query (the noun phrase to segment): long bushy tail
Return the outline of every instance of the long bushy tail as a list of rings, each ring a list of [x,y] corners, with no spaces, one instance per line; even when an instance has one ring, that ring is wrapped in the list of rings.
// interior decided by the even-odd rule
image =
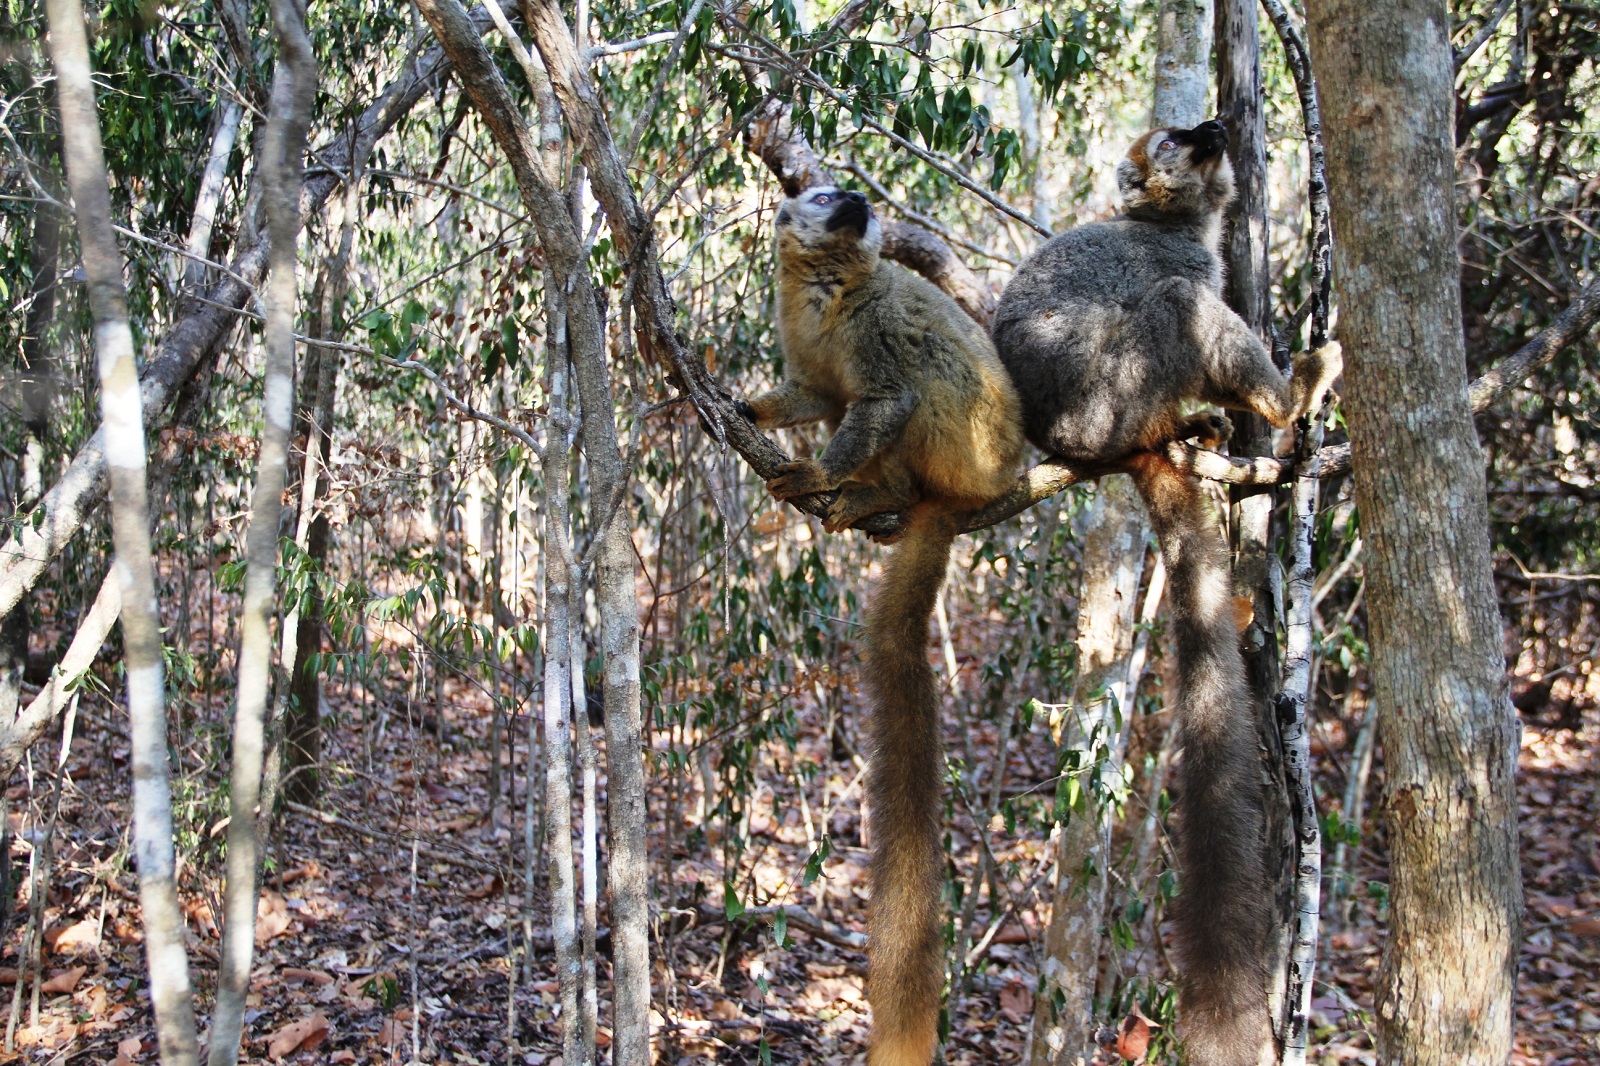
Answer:
[[[943,764],[939,714],[941,699],[928,657],[929,626],[954,539],[954,527],[947,517],[926,506],[913,512],[909,531],[890,556],[868,610],[864,675],[871,708],[867,722],[872,895],[869,929],[869,996],[874,1020],[868,1066],[928,1066],[935,1049],[944,975],[941,896],[944,863],[941,791]]]
[[[1180,1030],[1193,1066],[1255,1066],[1271,1031],[1266,1008],[1266,947],[1273,915],[1263,853],[1264,800],[1260,776],[1257,733],[1234,618],[1227,549],[1212,520],[1197,482],[1158,455],[1146,454],[1134,461],[1133,477],[1149,511],[1169,573],[1168,590],[1176,655],[1178,724],[1181,749],[1178,852],[1182,882],[1174,913],[1180,962]]]

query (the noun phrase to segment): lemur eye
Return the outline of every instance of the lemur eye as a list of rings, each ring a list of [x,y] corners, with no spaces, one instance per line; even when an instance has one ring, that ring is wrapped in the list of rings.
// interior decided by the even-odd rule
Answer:
[[[1177,146],[1176,142],[1170,139],[1164,139],[1158,147],[1158,151],[1167,151],[1175,149]]]
[[[813,198],[812,202],[813,204],[822,205],[827,204],[832,202],[833,198],[832,194],[819,194]]]

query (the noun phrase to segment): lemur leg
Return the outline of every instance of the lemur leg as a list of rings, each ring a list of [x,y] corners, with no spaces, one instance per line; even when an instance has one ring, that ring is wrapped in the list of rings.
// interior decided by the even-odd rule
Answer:
[[[1283,427],[1294,419],[1294,404],[1288,380],[1273,362],[1269,350],[1244,321],[1209,287],[1191,286],[1192,299],[1189,335],[1197,350],[1204,377],[1197,392],[1204,401],[1229,408],[1256,412],[1275,426]]]
[[[787,428],[839,417],[841,412],[838,402],[798,382],[787,380],[774,389],[749,401],[739,401],[736,406],[740,413],[755,423],[759,429]]]
[[[1341,344],[1332,342],[1314,351],[1301,353],[1294,358],[1290,387],[1297,419],[1320,408],[1332,383],[1338,378],[1343,369]]]
[[[830,508],[823,527],[829,532],[838,532],[848,528],[867,515],[905,511],[917,502],[922,496],[908,472],[899,464],[885,463],[870,481],[847,481],[841,488],[839,497]]]

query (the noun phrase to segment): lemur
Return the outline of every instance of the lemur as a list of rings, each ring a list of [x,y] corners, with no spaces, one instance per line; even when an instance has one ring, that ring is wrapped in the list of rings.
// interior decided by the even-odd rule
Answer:
[[[1253,1066],[1270,1030],[1266,1006],[1266,946],[1273,918],[1262,841],[1264,811],[1257,736],[1232,607],[1228,551],[1196,481],[1173,465],[1158,445],[1196,437],[1211,447],[1231,436],[1231,425],[1223,416],[1185,416],[1184,404],[1193,401],[1256,412],[1280,428],[1318,407],[1343,363],[1336,343],[1298,357],[1287,380],[1260,340],[1220,298],[1222,267],[1218,252],[1223,216],[1235,193],[1227,130],[1213,120],[1190,129],[1158,129],[1139,138],[1116,171],[1125,213],[1111,220],[1074,228],[1047,241],[1018,268],[1001,297],[994,324],[996,347],[1023,397],[1026,434],[1035,445],[1066,460],[1125,462],[1146,504],[1167,565],[1177,665],[1176,701],[1181,748],[1178,849],[1182,882],[1174,916],[1180,951],[1180,1033],[1198,1066]]]
[[[881,227],[863,194],[826,185],[787,198],[776,215],[777,313],[785,364],[785,382],[739,408],[763,430],[827,420],[836,430],[820,457],[788,463],[766,485],[778,500],[839,488],[824,528],[838,532],[870,513],[905,512],[908,517],[867,608],[863,673],[869,699],[867,784],[872,831],[868,993],[873,1016],[869,1066],[928,1066],[934,1053],[945,972],[940,899],[943,881],[941,700],[927,654],[929,625],[961,514],[981,506],[1011,488],[1024,441],[1019,399],[985,331],[935,286],[880,258]]]

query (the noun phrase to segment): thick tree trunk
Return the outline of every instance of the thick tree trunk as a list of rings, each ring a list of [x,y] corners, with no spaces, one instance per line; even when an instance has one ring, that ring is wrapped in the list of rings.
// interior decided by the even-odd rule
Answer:
[[[1386,770],[1385,808],[1392,852],[1391,919],[1378,988],[1377,1021],[1380,1060],[1419,1066],[1504,1063],[1509,1060],[1521,897],[1514,779],[1519,730],[1507,693],[1500,621],[1491,577],[1483,456],[1475,436],[1466,385],[1457,252],[1450,12],[1442,0],[1401,0],[1380,6],[1353,0],[1323,0],[1311,7],[1311,40],[1323,101],[1347,371],[1344,393],[1364,539],[1374,692]]]
[[[92,84],[88,40],[79,0],[50,0],[47,8],[69,186],[75,203],[82,259],[94,329],[106,450],[108,456],[115,567],[120,584],[133,770],[134,837],[149,976],[162,1062],[170,1066],[194,1066],[199,1059],[184,935],[186,924],[178,903],[165,714],[161,624],[149,528],[143,410],[123,279],[123,262],[113,229],[109,189]]]

